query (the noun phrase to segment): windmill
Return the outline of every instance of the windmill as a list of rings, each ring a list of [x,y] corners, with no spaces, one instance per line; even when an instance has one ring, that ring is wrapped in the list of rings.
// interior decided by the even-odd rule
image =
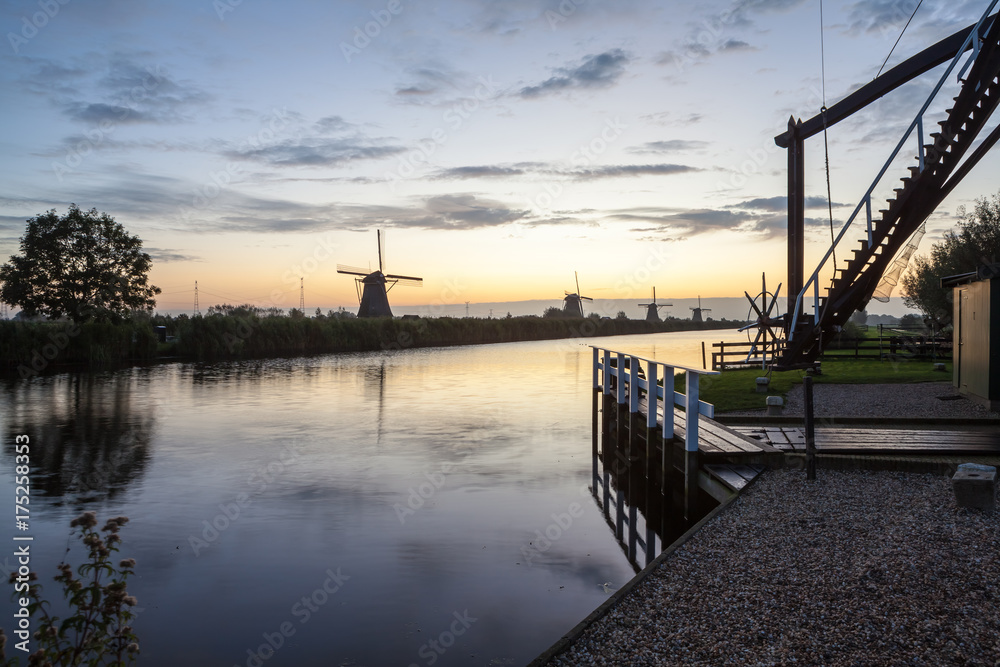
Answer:
[[[692,318],[692,322],[703,322],[703,313],[711,312],[711,308],[702,308],[701,305],[700,295],[699,294],[698,299],[699,307],[688,307],[693,311]]]
[[[422,287],[422,278],[383,273],[384,237],[378,229],[377,234],[378,244],[379,270],[372,272],[360,268],[342,265],[337,265],[337,272],[361,277],[355,278],[360,304],[358,317],[392,317],[392,313],[388,302],[387,293],[394,286],[400,283],[410,286]]]
[[[582,302],[584,300],[592,301],[592,298],[583,296],[580,293],[578,277],[577,272],[574,272],[577,290],[575,293],[565,292],[564,303],[564,311],[567,316],[574,317],[584,317]]]
[[[652,299],[651,303],[645,304],[637,304],[641,307],[647,308],[646,321],[653,322],[660,322],[661,319],[657,312],[659,308],[672,306],[672,304],[657,304],[655,294],[655,285],[652,289]]]

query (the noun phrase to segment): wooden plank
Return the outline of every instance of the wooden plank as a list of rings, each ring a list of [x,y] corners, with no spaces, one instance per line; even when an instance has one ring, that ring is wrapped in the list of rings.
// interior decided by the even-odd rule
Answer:
[[[749,482],[729,467],[723,464],[709,464],[703,466],[704,468],[734,491],[739,491]]]
[[[771,427],[765,429],[769,441],[773,443],[781,443],[783,444],[792,442],[780,427]]]
[[[730,469],[748,482],[752,481],[763,470],[763,466],[757,466],[741,464],[729,464]]]
[[[707,424],[708,419],[702,416],[699,420],[699,450],[702,444],[710,446],[716,450],[728,453],[741,453],[747,451],[731,443],[721,434],[714,430]],[[675,414],[676,433],[681,434],[685,433],[686,421],[684,413]]]

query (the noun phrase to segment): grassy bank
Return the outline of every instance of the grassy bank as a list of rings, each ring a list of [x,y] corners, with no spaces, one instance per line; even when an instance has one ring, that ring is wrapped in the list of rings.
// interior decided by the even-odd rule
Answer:
[[[497,319],[458,318],[366,319],[321,316],[312,318],[250,314],[232,315],[214,314],[202,317],[157,317],[121,324],[42,322],[0,322],[0,369],[27,377],[64,364],[117,364],[171,357],[206,361],[322,353],[405,349],[409,348],[635,334],[736,327],[737,323],[723,320],[700,323],[672,318],[661,323],[622,319],[517,317]],[[158,346],[153,326],[164,326],[172,341]]]
[[[823,359],[822,364],[822,374],[814,376],[814,383],[865,384],[877,384],[950,381],[952,377],[952,366],[950,362],[945,363],[946,372],[933,370],[933,362],[926,360],[903,360],[891,361],[842,359]],[[719,375],[704,377],[700,383],[701,399],[715,405],[718,412],[763,408],[766,395],[786,395],[795,385],[801,383],[806,374],[804,370],[777,372],[771,374],[768,394],[756,393],[756,379],[766,373],[759,369],[726,370]],[[675,390],[683,392],[683,375],[679,374],[675,379]]]

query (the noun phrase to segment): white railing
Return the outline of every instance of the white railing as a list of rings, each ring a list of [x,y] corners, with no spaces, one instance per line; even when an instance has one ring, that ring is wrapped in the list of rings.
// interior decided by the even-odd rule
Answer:
[[[698,450],[698,433],[699,415],[714,418],[714,406],[699,399],[699,381],[702,376],[720,375],[718,371],[711,371],[657,361],[608,349],[591,346],[593,350],[593,387],[607,394],[612,394],[611,379],[616,378],[616,398],[619,405],[628,402],[630,412],[635,413],[639,411],[640,394],[644,391],[647,398],[647,428],[656,428],[657,416],[661,405],[663,416],[662,435],[665,443],[672,440],[674,432],[674,405],[685,409],[684,451],[693,452]],[[674,374],[678,369],[685,372],[685,389],[683,393],[674,390]],[[697,410],[688,408],[697,405]]]

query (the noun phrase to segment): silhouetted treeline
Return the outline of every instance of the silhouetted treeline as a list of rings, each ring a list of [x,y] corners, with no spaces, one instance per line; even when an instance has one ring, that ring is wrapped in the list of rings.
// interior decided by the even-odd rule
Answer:
[[[12,370],[29,375],[42,371],[51,364],[76,363],[94,364],[152,360],[158,356],[205,360],[252,358],[317,353],[383,350],[582,337],[591,337],[737,327],[740,323],[723,320],[695,323],[689,320],[669,319],[661,323],[625,319],[513,317],[494,319],[466,318],[385,318],[359,319],[336,313],[307,317],[297,311],[288,316],[240,307],[215,310],[207,316],[175,317],[159,315],[119,325],[95,324],[0,322],[0,359],[8,372]],[[165,326],[168,342],[156,344],[155,326]]]
[[[176,336],[176,355],[203,360],[276,356],[309,353],[392,350],[422,347],[493,343],[578,337],[590,337],[732,327],[739,326],[737,322],[717,321],[695,324],[689,320],[671,320],[661,323],[650,323],[643,320],[598,319],[594,318],[548,319],[530,316],[495,319],[465,318],[381,318],[363,319],[339,317],[260,317],[253,315],[233,316],[214,315],[206,317],[184,318],[174,321],[174,332],[168,325],[168,334]]]

